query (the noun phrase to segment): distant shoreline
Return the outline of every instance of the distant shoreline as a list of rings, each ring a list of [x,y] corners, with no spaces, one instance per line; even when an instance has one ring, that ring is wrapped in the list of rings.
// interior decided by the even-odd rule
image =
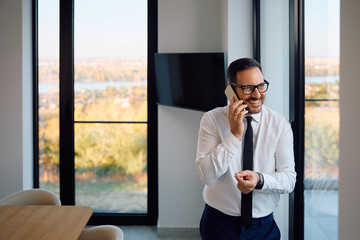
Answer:
[[[94,90],[103,90],[107,88],[108,87],[113,87],[117,88],[133,86],[145,86],[147,85],[147,81],[136,81],[132,82],[126,81],[127,82],[121,81],[110,81],[108,82],[76,82],[74,86],[74,90],[75,92],[79,91]],[[39,83],[39,85],[38,89],[39,93],[58,92],[59,84],[60,83],[49,82],[51,83]]]
[[[319,84],[324,82],[333,83],[340,80],[340,76],[305,76],[305,84],[310,83]]]

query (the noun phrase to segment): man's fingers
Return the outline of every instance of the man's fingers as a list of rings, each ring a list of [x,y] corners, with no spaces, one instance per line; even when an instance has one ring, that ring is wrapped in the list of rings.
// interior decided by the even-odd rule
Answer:
[[[247,177],[251,175],[251,171],[247,170],[245,170],[243,171],[237,172],[235,175],[242,178],[245,177]]]
[[[245,104],[243,100],[235,100],[233,97],[233,99],[229,106],[231,111],[232,109],[233,111],[240,108],[245,106],[246,108],[247,104]]]
[[[233,98],[233,99],[229,106],[229,114],[230,114],[234,115],[236,112],[236,116],[240,111],[237,109],[240,107],[243,102],[243,100],[240,100],[238,101]]]
[[[237,185],[241,192],[246,193],[251,192],[254,188],[256,186],[257,182],[256,182],[253,174],[254,172],[248,170],[244,170],[246,171],[243,171],[235,173],[235,177],[238,182]]]
[[[244,109],[248,106],[247,105],[244,105],[240,106],[234,110],[234,117],[240,118],[242,119],[244,115],[248,113],[248,110]]]
[[[252,181],[249,181],[242,178],[239,178],[238,180],[238,184],[239,184],[244,188],[252,188],[254,184],[253,185]]]
[[[244,180],[242,176],[241,176],[237,173],[236,172],[235,177],[238,182],[244,182]]]

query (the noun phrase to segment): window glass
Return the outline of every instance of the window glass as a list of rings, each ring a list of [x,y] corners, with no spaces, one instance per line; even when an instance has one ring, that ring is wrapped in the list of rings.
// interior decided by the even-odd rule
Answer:
[[[75,147],[75,201],[77,205],[87,205],[92,207],[95,212],[136,213],[147,213],[147,193],[148,189],[147,180],[147,0],[136,0],[132,1],[118,0],[97,1],[93,0],[75,0],[75,6],[74,55],[75,61],[74,91]]]
[[[95,212],[130,213],[147,213],[147,124],[106,124],[82,123],[75,125],[75,149],[76,155],[75,159],[76,177],[76,205],[84,205],[91,206]]]
[[[82,121],[147,121],[147,115],[147,0],[128,1],[110,0],[103,1],[85,0],[75,0],[75,74],[74,78],[75,82],[75,107],[76,111],[75,120]]]
[[[338,167],[339,161],[339,106],[338,102],[339,98],[339,45],[340,33],[339,29],[340,19],[340,5],[339,0],[319,0],[317,1],[305,0],[305,170],[304,188],[305,212],[305,239],[337,239],[338,215],[338,175],[339,171]]]
[[[47,189],[59,194],[59,0],[54,0],[50,1],[46,0],[38,0],[38,54],[39,58],[38,63],[38,112],[39,116],[38,125],[39,143],[38,141],[39,153],[39,187]]]

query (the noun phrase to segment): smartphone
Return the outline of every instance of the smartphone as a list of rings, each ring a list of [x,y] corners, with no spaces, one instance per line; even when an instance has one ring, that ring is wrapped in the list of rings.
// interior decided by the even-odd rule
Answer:
[[[236,94],[232,88],[230,83],[228,83],[226,88],[225,90],[225,94],[230,102],[233,96],[234,97],[235,97],[236,100],[238,100],[238,98]]]
[[[236,94],[232,88],[230,83],[228,83],[226,88],[225,90],[225,94],[230,102],[233,96],[234,97],[235,97],[236,100],[238,100],[238,98]],[[248,107],[246,108],[245,109],[249,111]]]

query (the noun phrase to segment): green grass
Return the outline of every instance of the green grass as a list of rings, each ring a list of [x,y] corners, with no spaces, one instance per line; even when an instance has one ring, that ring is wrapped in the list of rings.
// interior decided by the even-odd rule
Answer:
[[[127,213],[143,213],[147,211],[147,189],[144,187],[139,187],[138,184],[132,183],[110,182],[101,182],[99,181],[95,182],[77,181],[75,186],[76,196],[76,205],[84,205],[92,207],[95,212]],[[52,191],[59,195],[59,183],[41,183],[41,187]]]

